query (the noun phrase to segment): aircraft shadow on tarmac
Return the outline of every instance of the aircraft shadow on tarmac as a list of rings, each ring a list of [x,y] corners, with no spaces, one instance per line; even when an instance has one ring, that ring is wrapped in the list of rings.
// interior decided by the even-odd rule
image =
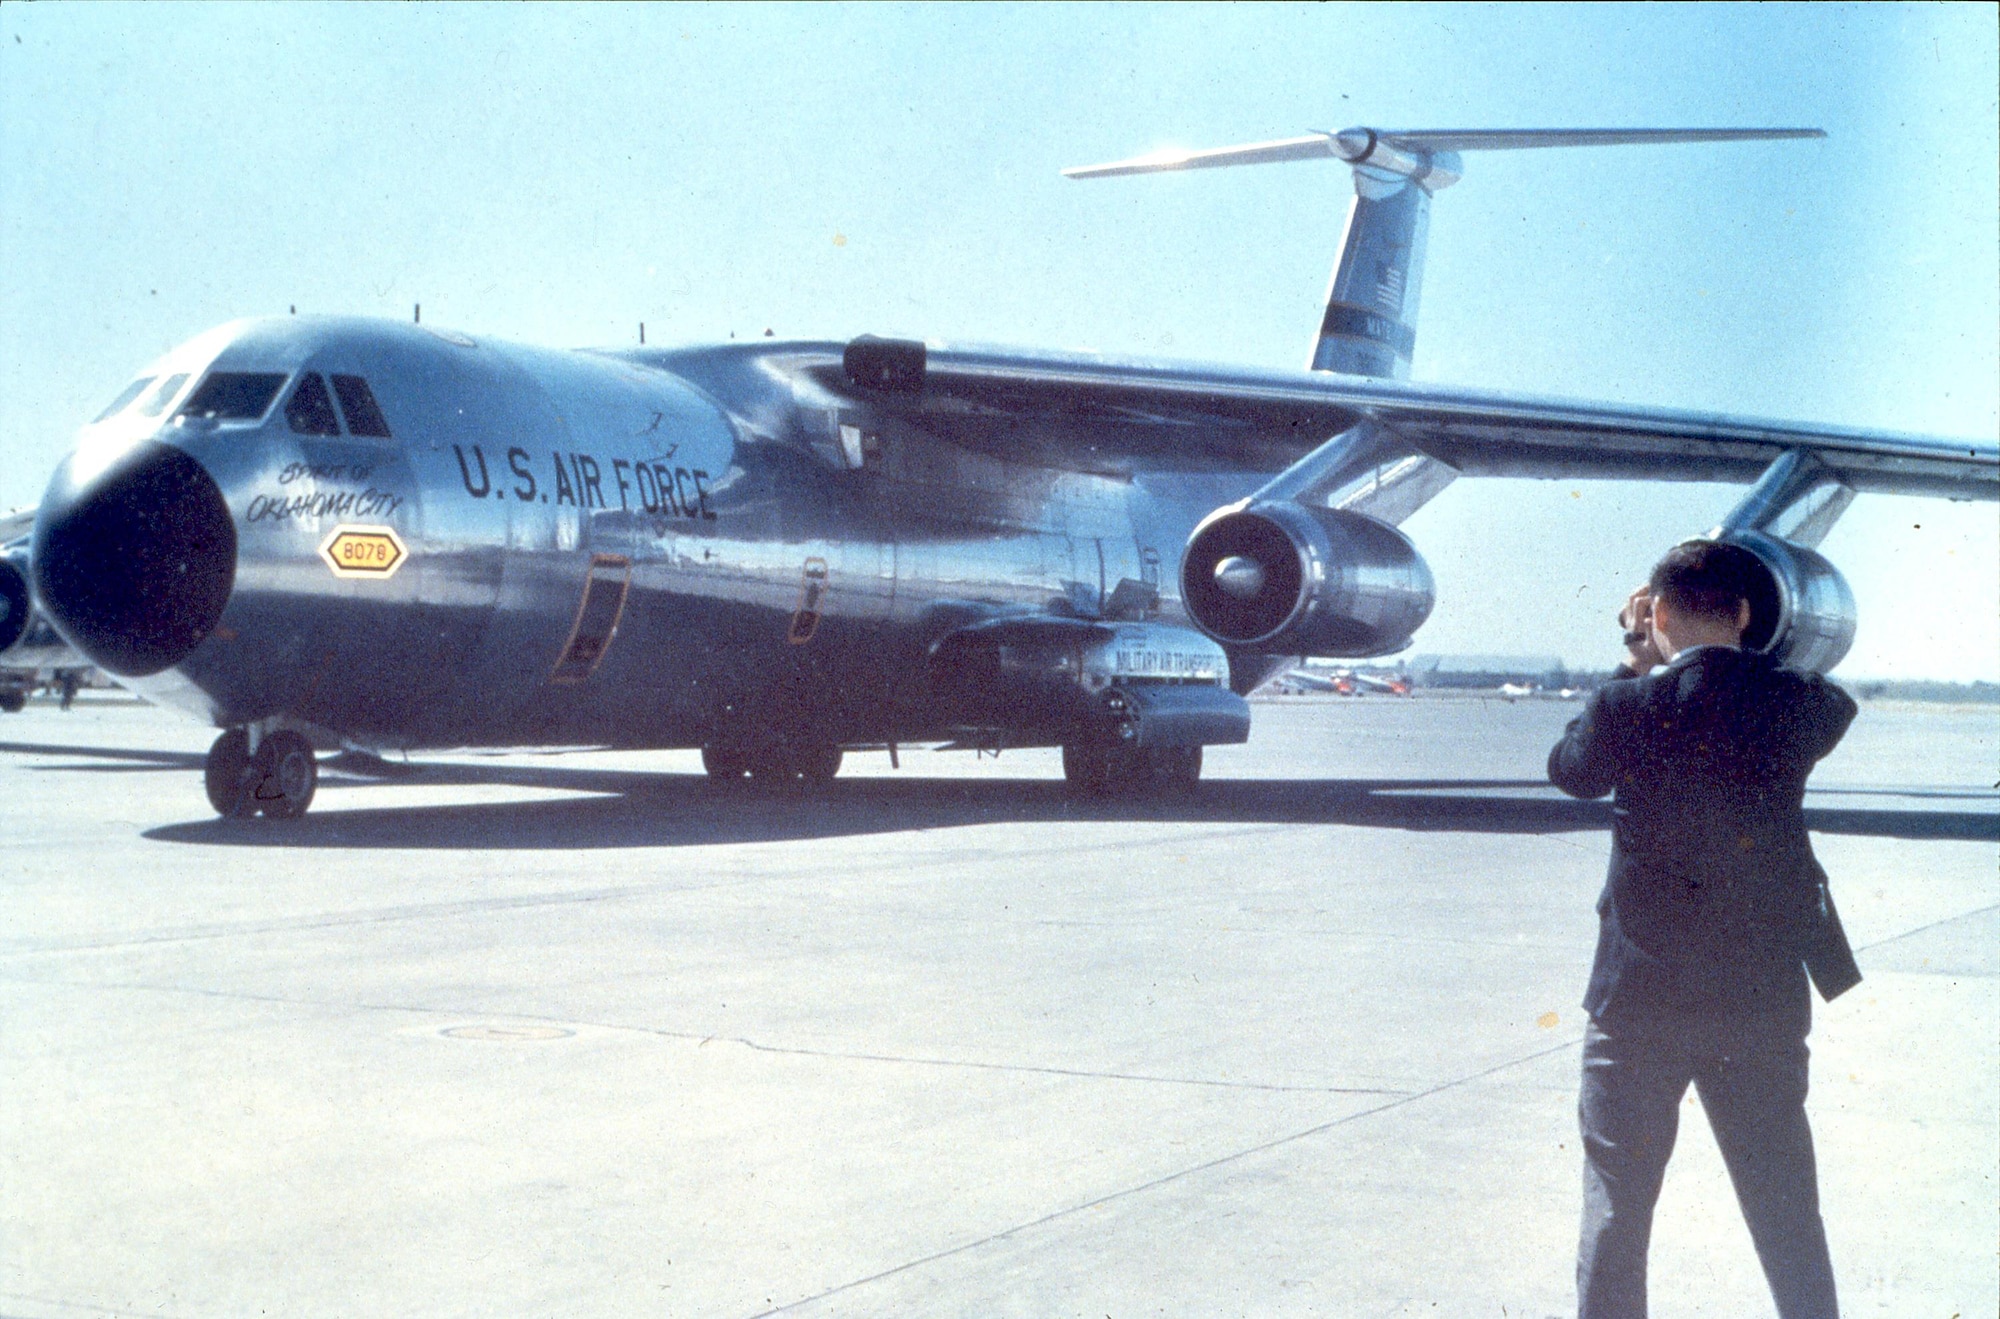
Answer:
[[[810,792],[718,786],[695,774],[451,762],[402,765],[349,755],[324,760],[321,795],[314,812],[296,822],[202,820],[156,827],[144,836],[169,842],[339,848],[578,849],[780,841],[991,824],[1109,821],[1239,824],[1338,824],[1413,831],[1528,834],[1604,830],[1611,819],[1607,803],[1568,800],[1539,779],[1222,779],[1206,781],[1190,796],[1077,798],[1058,780],[1009,778],[853,777]],[[1807,810],[1809,827],[1821,832],[1932,840],[2000,841],[2000,795],[1977,790],[1917,793],[1882,790],[1879,795],[1901,802],[1918,795],[1941,800],[1939,810],[1815,805]],[[0,751],[61,759],[36,766],[47,772],[88,774],[185,770],[196,794],[202,758],[196,754],[1,742]],[[480,786],[576,792],[570,799],[437,805],[365,805],[367,796],[392,787]],[[1980,803],[1990,809],[1959,809],[1959,801]]]
[[[1112,821],[1232,824],[1337,824],[1412,831],[1520,834],[1591,831],[1609,828],[1609,804],[1566,799],[1541,779],[1218,779],[1205,781],[1191,794],[1161,797],[1076,798],[1060,780],[1009,778],[852,777],[815,790],[760,790],[750,784],[718,786],[695,774],[452,762],[399,764],[348,755],[323,760],[320,798],[305,819],[288,822],[207,819],[156,827],[143,836],[166,842],[340,848],[507,849],[586,849],[782,841],[993,824]],[[1878,790],[1831,792],[1827,797],[1939,800],[1940,809],[1814,805],[1806,811],[1808,826],[1818,832],[1925,840],[2000,841],[2000,794],[1979,790]],[[186,770],[198,801],[199,754],[0,742],[0,751],[63,758],[43,771],[88,774]],[[438,805],[359,805],[371,793],[395,786],[480,786],[585,793],[568,799]],[[1988,809],[1964,809],[1943,802],[1978,802]]]

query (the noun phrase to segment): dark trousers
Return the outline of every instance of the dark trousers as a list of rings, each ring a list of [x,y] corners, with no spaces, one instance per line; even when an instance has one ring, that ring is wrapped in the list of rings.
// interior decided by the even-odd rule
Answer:
[[[1583,1218],[1578,1264],[1579,1319],[1643,1319],[1647,1306],[1647,1259],[1654,1209],[1677,1134],[1679,1106],[1691,1081],[1699,1093],[1782,1319],[1835,1319],[1839,1310],[1819,1206],[1813,1144],[1804,1108],[1808,1082],[1808,1049],[1800,1034],[1757,1022],[1678,1019],[1637,1024],[1590,1022],[1583,1045],[1580,1117],[1585,1157]]]

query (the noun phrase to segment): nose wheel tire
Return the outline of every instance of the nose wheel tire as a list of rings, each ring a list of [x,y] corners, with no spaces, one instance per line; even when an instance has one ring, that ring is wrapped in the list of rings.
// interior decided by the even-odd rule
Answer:
[[[288,731],[277,731],[264,738],[256,758],[263,770],[263,778],[256,792],[258,807],[269,819],[297,819],[307,811],[315,794],[317,779],[317,759],[311,744],[301,735]]]
[[[246,730],[234,729],[224,732],[211,747],[205,766],[204,783],[210,805],[225,819],[248,819],[260,813],[271,819],[295,819],[305,814],[316,792],[317,760],[311,744],[297,733],[282,729],[263,738],[255,755],[250,752]]]
[[[261,780],[261,774],[253,774],[247,734],[244,729],[231,729],[220,735],[212,745],[205,763],[204,783],[209,802],[218,815],[226,819],[250,818],[257,813],[256,790]]]

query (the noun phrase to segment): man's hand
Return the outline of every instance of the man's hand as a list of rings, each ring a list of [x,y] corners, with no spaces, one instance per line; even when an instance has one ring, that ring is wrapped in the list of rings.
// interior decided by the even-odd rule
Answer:
[[[1651,624],[1653,601],[1648,587],[1641,587],[1631,593],[1618,615],[1618,622],[1623,629],[1628,665],[1636,675],[1643,675],[1664,661],[1656,643]]]

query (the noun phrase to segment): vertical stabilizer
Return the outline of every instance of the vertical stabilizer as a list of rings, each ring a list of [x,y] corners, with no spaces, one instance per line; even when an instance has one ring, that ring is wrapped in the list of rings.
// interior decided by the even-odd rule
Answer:
[[[1460,167],[1456,155],[1401,151],[1388,146],[1369,130],[1350,130],[1333,138],[1343,157],[1353,165],[1355,196],[1347,216],[1339,257],[1330,281],[1324,313],[1308,365],[1311,369],[1356,375],[1404,379],[1410,375],[1432,193],[1458,180]]]
[[[1161,153],[1115,163],[1064,170],[1067,177],[1084,178],[1311,159],[1341,161],[1353,167],[1355,192],[1310,364],[1311,369],[1374,377],[1407,378],[1411,365],[1431,196],[1461,178],[1460,151],[1557,147],[1656,144],[1825,137],[1822,129],[1753,129],[1350,130],[1202,151]]]

